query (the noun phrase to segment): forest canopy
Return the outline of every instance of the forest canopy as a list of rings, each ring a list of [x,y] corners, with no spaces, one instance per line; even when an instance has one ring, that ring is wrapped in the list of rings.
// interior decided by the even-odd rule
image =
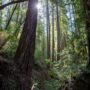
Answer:
[[[0,0],[0,90],[89,90],[90,88],[90,1],[88,0],[5,0]],[[86,87],[81,87],[84,85]]]

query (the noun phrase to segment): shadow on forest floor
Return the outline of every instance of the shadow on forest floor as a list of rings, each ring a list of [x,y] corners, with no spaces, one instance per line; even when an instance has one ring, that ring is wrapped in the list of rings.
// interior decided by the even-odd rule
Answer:
[[[59,90],[90,90],[90,73],[84,72],[83,73],[76,77],[72,77],[71,80],[65,82],[65,85],[59,88]]]

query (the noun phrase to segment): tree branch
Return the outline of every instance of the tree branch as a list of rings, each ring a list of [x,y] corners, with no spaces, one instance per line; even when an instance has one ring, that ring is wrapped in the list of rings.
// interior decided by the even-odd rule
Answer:
[[[27,1],[29,0],[19,0],[17,1],[12,1],[0,6],[0,10],[1,10],[10,5],[23,2]]]

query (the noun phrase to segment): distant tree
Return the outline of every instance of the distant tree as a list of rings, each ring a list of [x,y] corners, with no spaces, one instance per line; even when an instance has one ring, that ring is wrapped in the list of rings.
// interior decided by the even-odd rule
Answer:
[[[47,29],[46,27],[47,31],[47,57],[49,60],[50,56],[50,23],[49,10],[49,4],[48,0],[46,0],[46,25]]]
[[[18,4],[16,4],[15,7],[14,7],[10,17],[9,16],[9,20],[7,22],[5,29],[8,29],[8,27],[12,19],[13,15],[14,14],[16,9],[17,9]]]
[[[59,0],[56,0],[56,13],[57,17],[56,15],[56,21],[57,33],[57,60],[61,59],[60,58],[60,28],[59,15],[59,9],[58,11],[59,7],[58,9],[59,4],[58,6]]]
[[[54,59],[54,52],[55,54],[54,50],[55,46],[54,34],[55,34],[54,31],[54,3],[52,1],[52,62]]]
[[[85,13],[86,25],[87,34],[88,46],[88,63],[87,67],[90,68],[90,0],[83,0],[84,9]]]

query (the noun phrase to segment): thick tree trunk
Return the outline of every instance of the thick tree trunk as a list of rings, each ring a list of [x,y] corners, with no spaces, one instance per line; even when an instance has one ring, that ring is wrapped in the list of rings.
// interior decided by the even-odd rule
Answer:
[[[38,1],[36,0],[29,0],[28,5],[28,9],[27,11],[25,23],[23,29],[19,43],[19,45],[16,52],[15,58],[15,62],[18,70],[19,70],[20,74],[21,90],[31,90],[32,83],[31,85],[31,83],[32,69],[34,61],[35,44],[36,33],[37,21],[37,10],[36,5]]]

